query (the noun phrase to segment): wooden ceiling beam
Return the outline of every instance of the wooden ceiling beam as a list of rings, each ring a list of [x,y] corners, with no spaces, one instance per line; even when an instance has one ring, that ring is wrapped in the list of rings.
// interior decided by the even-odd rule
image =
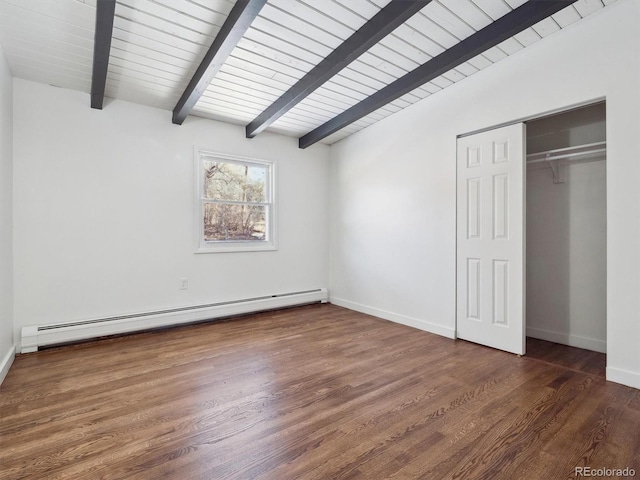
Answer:
[[[393,0],[375,15],[290,88],[281,97],[268,107],[246,127],[246,138],[252,138],[261,132],[348,65],[428,4],[432,0]]]
[[[182,124],[211,82],[230,54],[268,0],[237,0],[234,6],[181,97],[173,111],[172,120],[173,124]]]
[[[91,94],[91,108],[98,109],[102,109],[103,105],[109,61],[116,0],[99,0],[96,6],[96,19],[95,26]]]
[[[578,0],[530,0],[522,5],[433,58],[388,85],[305,135],[299,138],[299,147],[303,149],[312,145],[387,104],[467,61],[572,4]]]

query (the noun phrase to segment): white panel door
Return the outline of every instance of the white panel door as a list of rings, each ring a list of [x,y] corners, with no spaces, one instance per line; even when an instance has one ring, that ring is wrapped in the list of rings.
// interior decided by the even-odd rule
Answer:
[[[516,124],[457,139],[457,334],[459,338],[518,354],[525,354],[524,240],[524,171],[525,159],[524,142],[525,124]]]

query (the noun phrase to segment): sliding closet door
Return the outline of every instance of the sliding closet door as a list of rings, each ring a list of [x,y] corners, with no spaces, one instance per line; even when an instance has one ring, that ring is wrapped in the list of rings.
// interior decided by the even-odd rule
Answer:
[[[524,159],[525,124],[516,124],[458,139],[457,150],[457,337],[463,339],[518,354],[525,354],[524,299]]]

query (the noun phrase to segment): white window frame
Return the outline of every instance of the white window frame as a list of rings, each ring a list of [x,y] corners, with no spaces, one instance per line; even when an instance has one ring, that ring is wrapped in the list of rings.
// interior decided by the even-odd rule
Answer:
[[[196,179],[195,197],[196,203],[196,218],[197,246],[196,253],[252,252],[257,251],[272,251],[278,249],[277,236],[276,173],[276,164],[272,161],[238,156],[215,152],[196,146],[194,150]],[[204,184],[203,160],[212,160],[243,165],[258,165],[267,168],[267,197],[264,204],[267,208],[266,221],[267,234],[265,240],[227,240],[205,241],[204,236],[204,203],[217,203],[204,198],[203,188]]]

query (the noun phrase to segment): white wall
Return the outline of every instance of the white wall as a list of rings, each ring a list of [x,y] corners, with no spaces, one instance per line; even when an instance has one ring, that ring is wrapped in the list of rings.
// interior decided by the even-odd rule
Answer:
[[[640,227],[640,145],[638,141],[640,102],[640,1],[619,0],[608,7],[521,52],[336,144],[332,150],[331,269],[331,301],[450,336],[455,332],[456,184],[455,152],[457,135],[605,97],[607,101],[607,205],[608,223],[607,326],[608,378],[640,388]]]
[[[266,133],[251,141],[244,138],[244,128],[191,116],[182,126],[172,125],[169,112],[120,101],[107,101],[103,111],[89,109],[89,95],[17,79],[14,83],[15,338],[22,326],[67,321],[265,295],[328,286],[328,146],[299,150],[295,139]],[[194,158],[194,144],[214,151],[276,161],[278,180],[279,250],[267,252],[195,254]],[[179,290],[179,278],[189,278],[189,290]]]
[[[13,329],[13,227],[12,198],[13,192],[12,181],[13,131],[12,117],[13,113],[13,93],[11,73],[1,46],[0,47],[0,384],[4,378],[13,360],[14,354]]]
[[[567,165],[564,169],[565,183],[554,184],[551,168],[528,169],[527,174],[526,309],[527,333],[533,337],[602,352],[606,350],[606,164],[603,160],[595,162]]]

